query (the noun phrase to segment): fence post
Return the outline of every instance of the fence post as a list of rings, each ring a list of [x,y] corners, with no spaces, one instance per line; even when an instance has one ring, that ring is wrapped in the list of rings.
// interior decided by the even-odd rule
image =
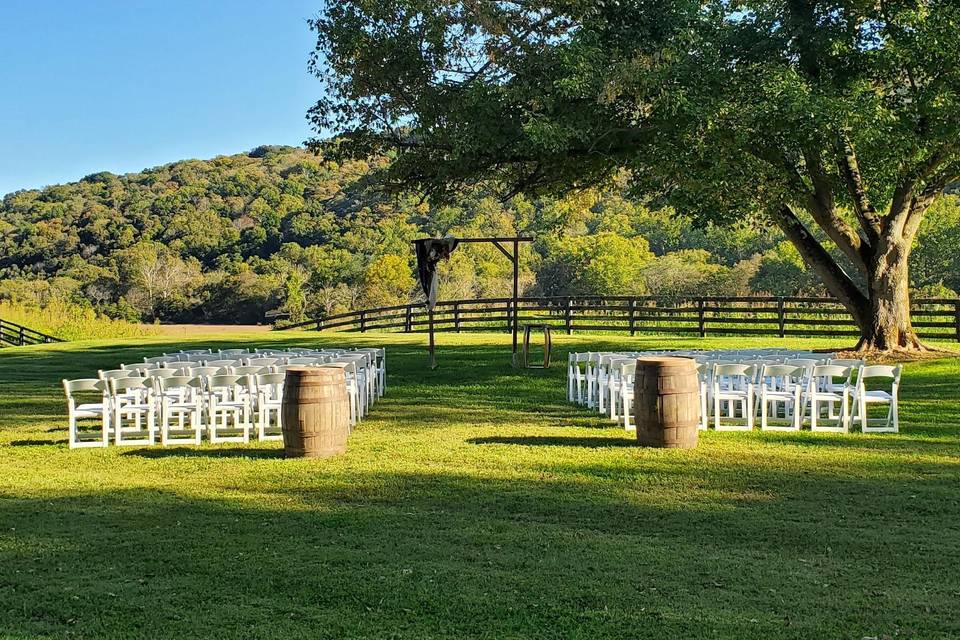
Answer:
[[[565,328],[567,336],[572,334],[572,321],[573,317],[572,300],[568,297],[565,302]]]
[[[956,338],[959,343],[960,341],[960,300],[954,301],[955,313],[955,320]]]
[[[366,311],[361,311],[359,319],[360,323],[360,332],[363,333],[366,331]]]
[[[461,333],[460,312],[460,308],[459,303],[454,303],[454,317],[455,329],[456,333]]]
[[[698,328],[699,336],[702,338],[706,337],[706,329],[705,306],[705,300],[702,298],[697,298],[698,324]]]
[[[512,300],[508,300],[506,303],[506,318],[507,322],[506,327],[508,331],[512,331],[512,320],[513,316],[516,312],[516,309],[513,308]]]
[[[779,297],[777,303],[778,318],[779,332],[779,337],[784,338],[786,334],[785,333],[786,318],[785,313],[785,301],[783,297]]]
[[[24,327],[20,325],[19,332],[19,344],[20,346],[24,346],[26,344]]]
[[[319,317],[316,321],[316,331],[320,332],[323,328],[323,319]]]
[[[405,309],[404,332],[409,334],[412,330],[412,304],[408,304]]]
[[[630,333],[631,337],[635,336],[635,319],[636,299],[631,297],[629,301],[629,325]]]

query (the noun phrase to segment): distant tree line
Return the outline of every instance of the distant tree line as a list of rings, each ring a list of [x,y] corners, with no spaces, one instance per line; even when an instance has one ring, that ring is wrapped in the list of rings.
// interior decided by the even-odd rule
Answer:
[[[528,295],[820,295],[826,291],[779,230],[750,225],[697,227],[684,214],[628,198],[622,181],[559,198],[497,200],[479,189],[464,195],[455,206],[434,207],[414,196],[385,195],[370,178],[388,164],[388,157],[342,163],[325,162],[301,148],[265,146],[246,154],[183,161],[127,175],[96,173],[73,183],[7,194],[0,204],[0,300],[43,306],[53,301],[82,304],[111,317],[138,321],[246,323],[263,322],[266,311],[280,309],[297,319],[367,307],[401,304],[417,298],[410,241],[421,236],[534,234],[538,241],[523,249],[520,284]],[[920,232],[922,239],[911,257],[912,287],[921,294],[954,296],[960,287],[960,197],[950,194],[932,208]],[[441,298],[458,299],[507,295],[511,281],[510,264],[491,246],[478,245],[461,247],[441,269]]]

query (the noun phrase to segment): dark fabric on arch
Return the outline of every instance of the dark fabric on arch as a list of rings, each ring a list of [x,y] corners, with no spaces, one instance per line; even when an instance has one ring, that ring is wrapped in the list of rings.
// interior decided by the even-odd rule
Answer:
[[[422,289],[427,297],[428,310],[433,310],[437,301],[437,264],[442,260],[448,258],[458,245],[458,240],[454,238],[432,239],[428,238],[414,241],[417,259],[418,278]]]

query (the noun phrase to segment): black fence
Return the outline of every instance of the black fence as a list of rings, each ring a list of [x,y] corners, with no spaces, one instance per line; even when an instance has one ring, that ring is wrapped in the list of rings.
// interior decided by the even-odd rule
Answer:
[[[0,319],[0,347],[7,346],[20,346],[51,343],[63,341],[58,338],[39,332],[19,324]]]
[[[520,324],[547,324],[566,333],[607,331],[634,334],[647,333],[710,335],[806,336],[814,337],[860,336],[852,316],[833,298],[781,297],[693,297],[675,298],[609,296],[572,298],[562,297],[519,298],[516,310],[510,298],[446,301],[438,302],[434,312],[434,326],[437,331],[485,331],[510,330],[515,312]],[[377,331],[423,332],[428,330],[430,320],[424,302],[405,305],[361,310],[283,326],[277,329],[306,328],[354,332]],[[922,338],[960,341],[960,299],[914,299],[912,303],[913,325]]]

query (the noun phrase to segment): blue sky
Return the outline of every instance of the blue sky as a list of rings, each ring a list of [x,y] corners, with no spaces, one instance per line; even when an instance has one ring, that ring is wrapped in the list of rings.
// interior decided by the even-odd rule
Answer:
[[[320,83],[305,68],[314,41],[305,21],[323,6],[320,0],[0,0],[0,193],[75,180],[100,170],[125,173],[185,158],[205,158],[244,151],[261,144],[299,144],[311,135],[304,113],[320,94]]]

